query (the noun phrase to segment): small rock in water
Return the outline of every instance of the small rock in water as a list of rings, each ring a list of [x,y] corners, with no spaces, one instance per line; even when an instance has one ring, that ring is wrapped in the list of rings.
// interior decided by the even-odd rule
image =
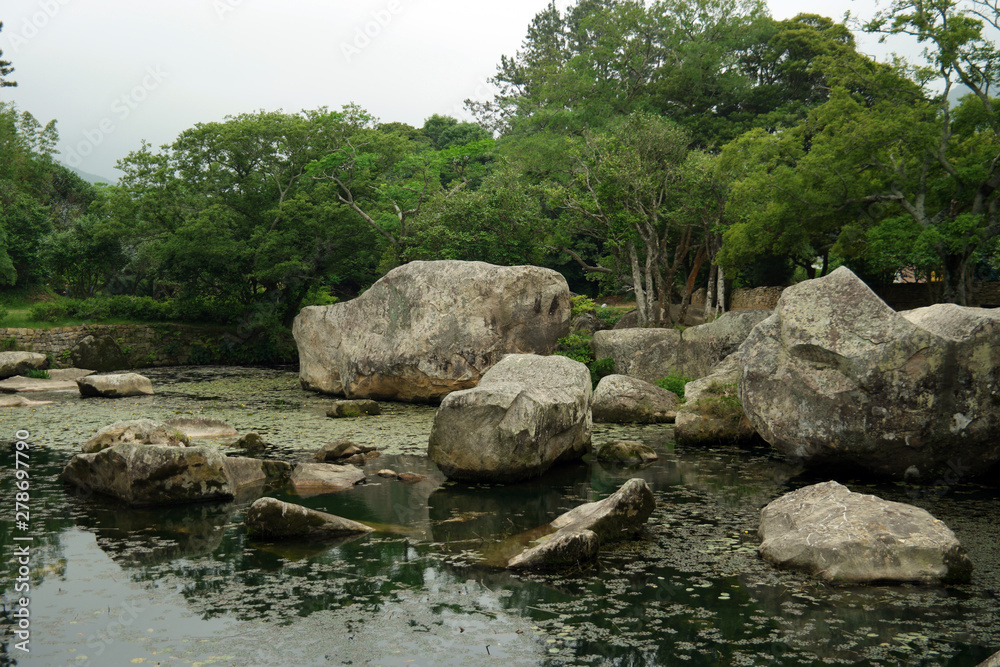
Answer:
[[[335,401],[327,411],[327,416],[333,418],[347,418],[365,416],[375,416],[381,414],[381,409],[377,402],[373,400],[363,399],[358,400],[347,400]]]
[[[248,452],[259,452],[265,449],[266,443],[257,431],[250,431],[238,439],[233,445],[234,448],[242,449]]]
[[[405,473],[400,473],[396,476],[401,482],[408,483],[416,483],[425,480],[429,476],[425,475],[415,474],[416,473],[403,472]]]
[[[399,476],[395,471],[387,469],[382,469],[377,472],[377,475],[381,477],[390,479],[394,478],[398,478]]]

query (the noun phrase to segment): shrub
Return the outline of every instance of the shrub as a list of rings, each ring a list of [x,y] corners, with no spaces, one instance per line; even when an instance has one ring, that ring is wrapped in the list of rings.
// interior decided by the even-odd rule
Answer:
[[[596,306],[595,302],[587,296],[581,295],[571,297],[571,317],[574,318],[578,316],[595,310]]]
[[[587,365],[590,370],[593,388],[595,389],[601,378],[609,375],[614,374],[614,360],[611,358],[603,358],[592,362]]]
[[[40,379],[51,379],[49,372],[45,370],[37,369],[30,369],[26,371],[25,376],[29,378]]]
[[[50,302],[41,302],[32,305],[29,310],[29,315],[32,320],[44,322],[53,322],[69,317],[69,312],[65,302],[55,301]]]
[[[655,382],[657,386],[672,392],[681,399],[684,400],[685,385],[694,379],[682,376],[670,375]]]
[[[594,360],[593,352],[590,345],[591,337],[583,334],[573,333],[566,337],[558,340],[556,350],[554,354],[565,356],[581,363],[588,364]]]

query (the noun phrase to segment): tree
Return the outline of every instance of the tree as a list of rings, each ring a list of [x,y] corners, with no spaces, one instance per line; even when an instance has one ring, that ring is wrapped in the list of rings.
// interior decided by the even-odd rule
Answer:
[[[1000,11],[994,1],[976,0],[966,5],[955,0],[895,0],[864,26],[874,33],[911,35],[925,45],[924,58],[926,64],[913,72],[937,114],[927,125],[926,140],[881,158],[878,165],[892,179],[872,196],[879,201],[896,205],[921,228],[921,234],[935,248],[944,284],[944,300],[965,304],[968,300],[971,259],[1000,234],[998,189],[1000,185],[1000,115],[989,90],[1000,81],[1000,54],[995,43],[988,38],[987,31],[1000,29]],[[953,111],[951,93],[959,85],[966,87],[974,98]],[[971,115],[978,119],[977,123],[964,122]]]
[[[314,286],[338,280],[358,269],[356,262],[374,264],[375,251],[348,209],[338,203],[334,186],[316,181],[306,173],[307,165],[331,151],[344,121],[341,115],[321,109],[301,113],[261,112],[230,117],[225,122],[201,124],[183,132],[173,144],[154,154],[147,145],[118,163],[124,174],[109,203],[113,218],[134,230],[126,240],[136,280],[149,279],[150,291],[170,294],[217,319],[240,317],[254,324],[271,322],[289,324]]]
[[[595,272],[612,273],[619,267],[627,267],[637,304],[639,326],[659,325],[670,302],[674,279],[687,252],[699,244],[700,211],[686,211],[681,197],[689,171],[685,167],[691,138],[675,123],[652,114],[635,113],[611,123],[605,132],[587,132],[574,160],[574,179],[568,186],[557,188],[555,194],[566,211],[566,219],[575,232],[595,239],[610,253],[616,266],[601,264],[588,268]]]
[[[0,58],[0,88],[7,87],[17,87],[17,81],[12,81],[7,78],[14,70],[10,61]],[[0,32],[3,28],[3,24],[0,20]],[[0,50],[0,57],[4,53]]]

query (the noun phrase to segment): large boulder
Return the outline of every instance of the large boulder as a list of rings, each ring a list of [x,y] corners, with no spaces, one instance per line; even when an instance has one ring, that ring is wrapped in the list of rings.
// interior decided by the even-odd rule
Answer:
[[[947,465],[984,472],[1000,458],[1000,311],[944,305],[900,313],[893,311],[848,269],[841,267],[826,277],[801,283],[785,290],[772,317],[755,328],[741,348],[740,401],[750,421],[763,438],[786,455],[812,465],[846,466],[898,478],[929,473]]]
[[[661,423],[674,421],[678,409],[679,399],[674,393],[642,380],[623,375],[609,375],[601,379],[593,394],[592,409],[593,421],[599,423]]]
[[[15,376],[24,375],[30,370],[40,370],[45,368],[48,364],[48,359],[44,354],[18,351],[7,351],[5,352],[0,352],[0,379],[4,379]]]
[[[1000,667],[1000,652],[997,652],[989,658],[976,666],[978,667]]]
[[[133,506],[167,505],[232,499],[236,493],[226,469],[225,456],[217,449],[209,446],[185,447],[131,443],[118,444],[95,453],[75,455],[63,470],[63,480],[72,485],[117,498]]]
[[[274,498],[266,497],[257,500],[248,509],[245,521],[248,536],[255,539],[318,539],[373,532],[372,527],[334,515],[278,500]]]
[[[146,419],[119,421],[100,429],[82,445],[82,453],[95,453],[119,444],[134,443],[138,444],[183,447],[190,445],[190,438],[181,431],[174,427],[162,422]]]
[[[113,374],[91,375],[76,380],[81,396],[87,397],[119,398],[154,394],[151,381],[146,377],[136,373],[124,373],[122,374]]]
[[[772,311],[747,310],[728,312],[711,322],[683,330],[655,328],[628,328],[595,332],[592,345],[596,359],[613,358],[615,372],[652,383],[669,375],[696,378],[705,377],[725,358],[736,351],[756,325],[770,316]]]
[[[744,412],[738,398],[738,385],[740,377],[739,353],[729,356],[718,365],[710,375],[687,383],[685,387],[685,401],[678,408],[675,420],[675,441],[682,444],[694,444],[716,442],[741,443],[751,441],[757,434]]]
[[[953,532],[924,509],[901,503],[886,501],[875,496],[854,493],[835,481],[805,487],[785,495],[767,505],[762,511],[758,535],[762,541],[758,551],[764,559],[780,566],[804,570],[830,581],[861,583],[888,581],[936,583],[945,582],[967,582],[971,577],[972,565]]]
[[[655,500],[651,491],[643,479],[635,478],[629,480],[616,492],[603,500],[579,506],[558,517],[546,528],[549,533],[535,540],[535,544],[509,559],[506,567],[514,569],[531,569],[566,565],[591,560],[596,557],[599,547],[627,538],[640,529],[644,525],[655,508]]]
[[[581,458],[589,449],[592,429],[591,404],[592,387],[589,371],[585,365],[562,356],[517,355],[509,355],[487,372],[476,388],[453,393],[447,396],[436,413],[429,441],[428,455],[447,477],[468,480],[516,481],[539,476],[556,463]]]
[[[89,369],[103,373],[130,367],[129,360],[113,337],[106,335],[93,336],[88,335],[75,344],[70,350],[70,357],[74,366]]]
[[[532,266],[500,267],[479,262],[437,261],[410,263],[394,269],[355,300],[328,306],[304,308],[294,321],[293,334],[298,345],[301,382],[305,388],[350,397],[406,401],[437,401],[453,391],[474,387],[486,371],[507,353],[552,353],[558,339],[567,334],[570,322],[570,293],[565,279],[556,271]]]

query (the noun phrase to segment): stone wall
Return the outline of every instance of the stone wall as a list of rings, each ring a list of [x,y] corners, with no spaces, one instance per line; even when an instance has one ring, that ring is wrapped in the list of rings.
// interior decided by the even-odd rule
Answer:
[[[126,368],[134,368],[211,363],[219,359],[221,347],[225,344],[225,331],[221,329],[170,324],[144,325],[127,324],[111,325],[96,324],[45,329],[0,328],[0,346],[9,349],[35,352],[50,355],[54,367],[67,367],[71,365],[71,350],[86,337],[108,338],[115,343],[127,362]]]

